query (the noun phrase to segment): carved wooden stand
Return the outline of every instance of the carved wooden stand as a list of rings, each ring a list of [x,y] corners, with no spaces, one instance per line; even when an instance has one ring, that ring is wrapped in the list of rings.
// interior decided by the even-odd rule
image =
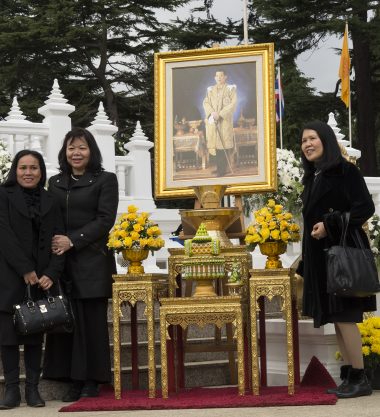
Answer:
[[[250,311],[251,333],[251,355],[252,386],[253,394],[259,395],[259,366],[257,336],[257,316],[259,312],[260,334],[260,345],[261,385],[266,386],[266,380],[265,315],[264,302],[263,298],[266,297],[270,300],[275,296],[280,296],[283,302],[281,309],[284,313],[286,324],[287,346],[288,384],[288,394],[294,394],[295,390],[295,383],[298,384],[300,379],[298,341],[298,327],[296,301],[296,282],[293,269],[254,269],[250,271],[251,277],[249,281],[250,293]]]
[[[240,296],[227,296],[223,297],[207,297],[197,298],[193,297],[179,298],[166,298],[160,299],[161,306],[160,311],[161,354],[161,376],[162,394],[163,398],[168,398],[168,364],[167,343],[171,338],[168,331],[169,325],[179,326],[184,330],[191,324],[195,324],[202,327],[208,324],[213,324],[220,328],[225,324],[231,323],[235,329],[235,335],[237,346],[238,382],[238,389],[239,395],[244,395],[245,391],[245,363],[244,340],[244,329],[243,325],[247,316],[246,311],[246,305]]]
[[[161,274],[146,274],[136,275],[127,274],[123,275],[112,275],[115,281],[113,285],[113,331],[114,353],[114,383],[115,399],[121,399],[121,391],[120,336],[120,318],[122,317],[121,304],[125,302],[131,304],[131,334],[132,356],[132,384],[134,389],[138,389],[138,352],[137,335],[136,302],[141,301],[146,304],[146,308],[145,313],[147,321],[148,345],[148,372],[149,398],[154,398],[156,394],[156,381],[154,323],[154,302],[160,296],[165,296],[167,293],[167,275]]]

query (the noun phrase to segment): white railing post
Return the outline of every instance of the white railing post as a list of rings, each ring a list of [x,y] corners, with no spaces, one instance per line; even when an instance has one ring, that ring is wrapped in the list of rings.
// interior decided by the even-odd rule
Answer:
[[[136,123],[136,129],[129,141],[124,146],[125,149],[129,151],[128,156],[132,159],[134,163],[129,175],[130,193],[134,204],[144,211],[153,211],[156,207],[152,195],[151,168],[151,156],[149,151],[154,145],[144,134],[139,121]]]
[[[44,122],[48,128],[48,139],[46,142],[45,156],[48,163],[55,167],[58,165],[58,153],[62,145],[63,139],[67,132],[71,130],[71,119],[69,116],[76,108],[68,103],[61,92],[57,79],[55,79],[53,85],[51,93],[45,103],[45,105],[38,109],[38,113],[44,116]]]
[[[106,171],[115,172],[115,140],[112,135],[117,132],[118,128],[112,124],[104,110],[103,104],[104,103],[100,102],[97,114],[94,120],[91,125],[88,129],[94,136],[99,147],[102,155],[103,161],[103,165]]]

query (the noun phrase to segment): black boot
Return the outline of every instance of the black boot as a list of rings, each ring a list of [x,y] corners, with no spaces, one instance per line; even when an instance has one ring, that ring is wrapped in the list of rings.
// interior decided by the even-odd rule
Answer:
[[[81,397],[98,397],[99,395],[99,390],[97,382],[92,380],[87,380],[89,381],[86,381],[81,392]]]
[[[73,402],[78,401],[81,396],[82,389],[84,385],[84,381],[74,381],[70,386],[69,390],[65,394],[62,399],[63,402]]]
[[[339,386],[335,388],[331,388],[326,390],[326,393],[331,394],[335,394],[344,387],[348,384],[348,376],[349,370],[353,367],[350,365],[342,365],[340,369],[340,378],[342,381],[342,382]]]
[[[26,376],[25,395],[25,399],[28,406],[33,407],[44,407],[46,402],[42,399],[38,390],[38,386],[40,378],[40,372],[26,367]]]
[[[372,388],[368,381],[366,374],[364,369],[360,369],[350,368],[348,375],[348,384],[347,384],[336,392],[337,398],[351,398],[370,395],[372,394]]]
[[[10,372],[4,374],[5,386],[5,391],[4,400],[0,402],[0,410],[12,409],[19,406],[21,401],[21,397],[19,383],[19,367]]]

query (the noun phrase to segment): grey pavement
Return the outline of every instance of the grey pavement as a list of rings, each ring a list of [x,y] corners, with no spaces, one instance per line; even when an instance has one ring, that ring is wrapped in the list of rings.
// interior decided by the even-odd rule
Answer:
[[[120,417],[127,414],[131,417],[237,417],[328,417],[380,417],[380,391],[375,391],[372,396],[352,399],[338,400],[337,405],[281,407],[267,407],[204,409],[172,410],[113,411],[85,412],[71,412],[59,413],[58,410],[68,403],[63,403],[59,401],[48,401],[45,408],[31,408],[22,403],[20,407],[10,410],[0,411],[0,416],[15,417],[46,417],[51,416],[70,417],[99,417],[103,416],[112,417]]]

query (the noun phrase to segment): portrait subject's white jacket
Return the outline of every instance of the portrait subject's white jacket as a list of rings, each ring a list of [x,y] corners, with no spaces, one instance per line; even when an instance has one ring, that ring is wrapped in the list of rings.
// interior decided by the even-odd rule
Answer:
[[[233,117],[237,103],[237,98],[236,85],[231,85],[225,84],[219,87],[216,85],[208,87],[206,96],[203,102],[203,106],[205,111],[206,140],[208,149],[210,154],[215,155],[217,149],[230,149],[234,147],[233,132]],[[212,112],[217,112],[219,116],[218,120],[214,120],[212,116]]]

